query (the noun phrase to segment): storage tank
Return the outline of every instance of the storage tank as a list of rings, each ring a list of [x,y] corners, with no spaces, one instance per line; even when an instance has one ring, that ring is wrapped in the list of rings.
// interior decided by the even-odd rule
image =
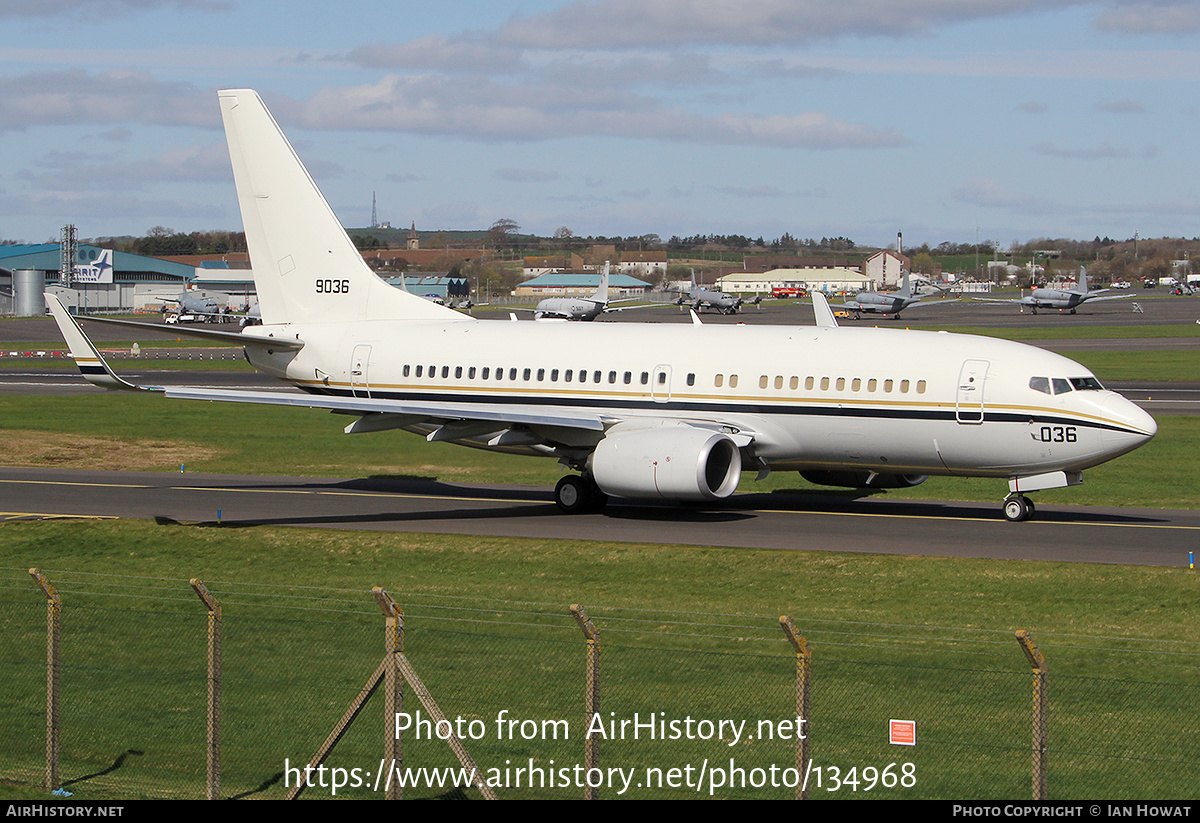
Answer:
[[[14,311],[17,316],[43,316],[46,312],[46,305],[44,297],[45,285],[45,272],[38,270],[16,270],[13,274]]]

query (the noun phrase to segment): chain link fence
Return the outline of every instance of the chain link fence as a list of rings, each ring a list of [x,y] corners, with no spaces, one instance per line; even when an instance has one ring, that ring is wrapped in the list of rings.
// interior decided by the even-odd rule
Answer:
[[[33,786],[51,784],[80,797],[283,798],[307,775],[304,797],[413,798],[479,798],[463,764],[468,761],[499,798],[793,798],[800,782],[809,799],[892,798],[1034,798],[1040,790],[1035,764],[1042,761],[1045,799],[1189,798],[1200,795],[1200,650],[1192,644],[1107,637],[1031,634],[1033,648],[1047,660],[1045,739],[1036,736],[1034,668],[1011,631],[790,618],[811,656],[811,679],[798,685],[798,652],[777,617],[644,611],[584,605],[577,620],[567,605],[486,600],[392,591],[403,639],[388,641],[385,613],[371,592],[300,589],[203,580],[219,607],[219,727],[209,734],[209,608],[186,581],[43,571],[45,581],[61,599],[57,672],[48,675],[48,596],[28,574],[9,569],[0,575],[0,721],[4,730],[0,780]],[[319,765],[314,759],[377,673],[399,658],[411,674],[391,685],[399,716],[383,711],[389,682],[379,674],[362,708]],[[797,719],[798,689],[806,689],[810,716]],[[447,734],[460,741],[471,761],[456,756]],[[56,721],[46,700],[56,690]],[[896,728],[911,738],[891,741]]]

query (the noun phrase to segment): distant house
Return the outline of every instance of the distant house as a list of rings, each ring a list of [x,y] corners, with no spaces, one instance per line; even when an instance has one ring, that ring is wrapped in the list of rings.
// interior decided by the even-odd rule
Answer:
[[[911,260],[907,256],[892,250],[883,250],[867,259],[864,269],[869,279],[883,287],[899,286],[905,273],[911,271]]]
[[[644,277],[656,282],[666,275],[667,267],[667,253],[663,251],[627,251],[621,253],[620,258],[616,265],[616,270],[623,274],[639,277]]]

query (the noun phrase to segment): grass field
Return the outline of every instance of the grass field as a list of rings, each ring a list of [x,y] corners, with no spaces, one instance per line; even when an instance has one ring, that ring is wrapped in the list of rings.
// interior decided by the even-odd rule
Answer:
[[[6,731],[0,773],[21,786],[36,778],[40,756],[44,605],[24,568],[41,566],[64,596],[64,776],[96,775],[70,785],[80,798],[200,795],[203,773],[204,617],[185,579],[199,576],[224,604],[227,733],[223,744],[225,793],[277,798],[283,759],[307,759],[380,658],[383,622],[367,591],[383,585],[406,610],[407,652],[447,715],[491,720],[504,708],[516,717],[582,722],[584,644],[565,607],[581,602],[602,633],[602,709],[618,718],[653,712],[672,718],[784,719],[792,712],[794,657],[777,626],[778,613],[792,616],[814,650],[813,757],[826,768],[915,763],[915,787],[814,793],[818,797],[1028,797],[1029,674],[1012,630],[1028,628],[1051,663],[1052,709],[1051,798],[1196,797],[1194,742],[1200,709],[1198,577],[1187,570],[619,544],[275,529],[232,530],[105,522],[71,523],[7,523],[0,530],[6,568],[0,570],[3,688],[0,709]],[[602,765],[643,769],[736,761],[748,768],[790,764],[790,744],[624,740],[602,744]],[[506,763],[581,761],[580,739],[503,741],[490,731],[469,747],[483,769]],[[379,753],[377,709],[370,710],[330,764],[373,768]],[[897,752],[882,733],[892,716],[917,720],[921,747]],[[404,755],[412,765],[451,765],[444,748],[408,736]],[[574,797],[576,791],[523,788],[500,793],[509,797]],[[788,790],[718,790],[727,797],[788,797]],[[641,789],[629,796],[688,797],[690,790]],[[120,752],[138,752],[112,768]]]

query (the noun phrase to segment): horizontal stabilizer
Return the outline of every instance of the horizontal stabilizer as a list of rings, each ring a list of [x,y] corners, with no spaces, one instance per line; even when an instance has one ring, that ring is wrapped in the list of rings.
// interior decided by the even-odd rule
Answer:
[[[84,321],[117,325],[139,329],[146,332],[174,336],[185,336],[223,342],[233,345],[266,348],[278,351],[294,351],[303,348],[304,342],[297,339],[272,337],[237,332],[223,331],[183,326],[170,326],[133,321],[93,317],[87,317]]]

